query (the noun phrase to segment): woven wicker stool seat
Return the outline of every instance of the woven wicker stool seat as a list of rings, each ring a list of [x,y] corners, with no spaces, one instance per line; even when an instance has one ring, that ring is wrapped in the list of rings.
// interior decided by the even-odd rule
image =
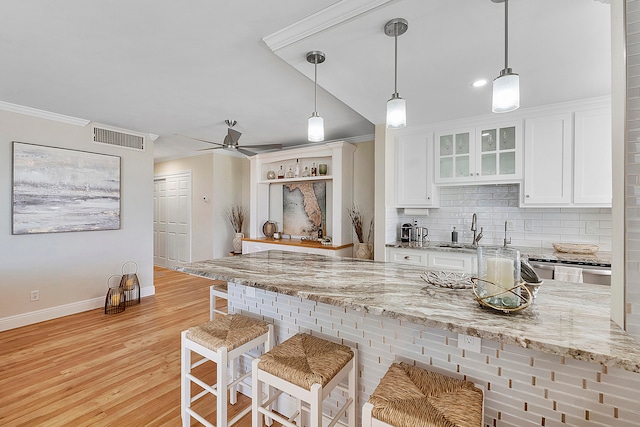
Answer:
[[[251,410],[250,406],[246,408],[231,420],[227,421],[227,400],[233,405],[237,400],[237,385],[242,382],[243,386],[250,387],[250,383],[242,381],[251,376],[251,371],[238,376],[235,367],[235,359],[241,356],[253,358],[248,352],[264,344],[265,352],[271,348],[273,340],[272,326],[266,322],[237,314],[231,314],[191,328],[182,332],[181,404],[183,425],[189,426],[192,416],[207,427],[215,426],[193,409],[191,404],[209,393],[216,396],[216,427],[230,426]],[[209,361],[216,363],[216,384],[209,384],[194,375],[192,369]],[[192,397],[191,392],[191,385],[192,381],[204,390]],[[192,351],[198,354],[203,358],[192,365],[191,358]],[[227,389],[231,392],[227,399]],[[228,367],[231,373],[228,378]]]
[[[356,420],[355,407],[357,354],[355,350],[349,347],[306,334],[297,334],[253,361],[253,426],[262,426],[262,413],[286,426],[295,426],[292,421],[297,420],[299,426],[303,424],[302,417],[304,411],[309,413],[309,426],[318,427],[322,425],[322,402],[335,388],[339,388],[347,393],[346,401],[333,418],[339,418],[346,412],[349,426],[355,426]],[[296,398],[298,410],[287,419],[274,413],[266,407],[283,392]],[[266,400],[262,397],[261,391],[263,384],[280,390],[276,395],[268,396]],[[342,379],[347,379],[347,387],[340,385]]]
[[[476,427],[483,425],[483,391],[470,382],[453,378],[437,373],[429,371],[402,362],[392,364],[363,409],[363,426],[384,426],[407,427],[425,426],[440,427]]]

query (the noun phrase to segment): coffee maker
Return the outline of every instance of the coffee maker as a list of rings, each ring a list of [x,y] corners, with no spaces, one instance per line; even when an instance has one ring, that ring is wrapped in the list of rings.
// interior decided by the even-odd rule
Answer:
[[[401,227],[401,242],[409,243],[412,239],[412,235],[413,227],[412,225],[408,223],[404,223]]]

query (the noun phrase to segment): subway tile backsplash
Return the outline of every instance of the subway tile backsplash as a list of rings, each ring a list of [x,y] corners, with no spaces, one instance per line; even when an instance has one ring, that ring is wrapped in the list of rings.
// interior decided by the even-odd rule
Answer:
[[[450,241],[452,227],[457,227],[459,243],[471,243],[473,233],[470,229],[473,213],[477,213],[478,223],[478,232],[483,228],[482,244],[502,245],[504,237],[504,225],[507,220],[509,228],[507,235],[512,245],[532,247],[551,248],[553,242],[592,243],[599,245],[601,250],[607,251],[611,250],[612,228],[611,208],[519,208],[519,188],[517,184],[449,187],[441,187],[440,192],[440,208],[429,209],[429,216],[406,216],[403,209],[389,208],[387,213],[386,238],[388,242],[399,240],[400,225],[406,223],[417,224],[428,228],[430,241]]]

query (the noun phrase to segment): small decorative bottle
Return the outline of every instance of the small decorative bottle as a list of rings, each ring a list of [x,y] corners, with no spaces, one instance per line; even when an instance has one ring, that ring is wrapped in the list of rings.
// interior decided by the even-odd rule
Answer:
[[[313,162],[312,165],[311,172],[311,176],[316,176],[317,174],[317,170],[315,162]]]
[[[296,178],[300,177],[300,170],[299,161],[300,160],[296,159],[296,163],[294,171],[294,177]]]
[[[281,165],[277,175],[278,179],[283,179],[285,177],[285,173],[282,166]]]
[[[286,174],[286,178],[291,179],[289,178],[294,178],[294,173],[291,167],[290,166]]]
[[[309,169],[306,165],[302,173],[302,177],[309,177],[310,174]]]

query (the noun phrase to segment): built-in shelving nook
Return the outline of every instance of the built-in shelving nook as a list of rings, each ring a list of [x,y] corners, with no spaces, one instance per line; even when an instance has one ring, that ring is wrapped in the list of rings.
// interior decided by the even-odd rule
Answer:
[[[325,144],[261,154],[250,157],[250,238],[264,238],[262,226],[268,220],[277,222],[279,231],[283,226],[283,185],[289,183],[313,181],[326,181],[326,212],[325,235],[331,236],[333,245],[342,245],[352,243],[352,230],[346,210],[352,206],[353,194],[353,162],[355,145],[344,142],[331,142]],[[302,176],[305,166],[310,170],[315,162],[316,168],[321,164],[327,164],[327,174],[306,177]],[[299,161],[300,177],[278,179],[277,175],[281,165],[285,172],[296,167],[296,160]],[[268,179],[269,171],[276,173],[276,178]]]

